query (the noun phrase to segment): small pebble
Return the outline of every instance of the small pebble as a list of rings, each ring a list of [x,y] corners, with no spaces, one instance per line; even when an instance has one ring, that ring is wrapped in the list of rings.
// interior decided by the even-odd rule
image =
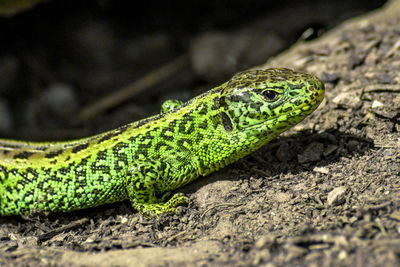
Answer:
[[[345,199],[346,192],[347,190],[345,186],[341,186],[334,189],[330,192],[328,193],[327,200],[327,204],[330,206],[336,206],[341,204],[344,203]]]
[[[258,249],[262,249],[266,244],[270,242],[270,237],[268,236],[261,236],[255,243],[255,248]]]
[[[321,173],[323,174],[327,174],[329,173],[329,169],[325,167],[316,167],[312,170],[315,172]]]
[[[311,144],[307,146],[303,153],[298,155],[298,162],[301,163],[315,162],[320,160],[324,150],[324,146],[322,143],[316,142],[312,142]]]
[[[121,224],[124,224],[128,222],[128,218],[125,216],[118,216],[118,217],[120,220]]]
[[[279,203],[283,203],[288,202],[291,198],[292,200],[292,194],[287,193],[283,192],[280,192],[275,194],[274,199]]]
[[[341,250],[338,255],[339,256],[337,256],[339,260],[345,260],[348,256],[347,252],[345,250]]]
[[[341,106],[352,108],[357,108],[360,106],[361,102],[360,97],[355,94],[357,93],[351,92],[345,92],[336,96],[332,101],[334,103]]]
[[[375,100],[374,100],[372,104],[371,108],[376,108],[380,107],[384,105],[382,102]]]

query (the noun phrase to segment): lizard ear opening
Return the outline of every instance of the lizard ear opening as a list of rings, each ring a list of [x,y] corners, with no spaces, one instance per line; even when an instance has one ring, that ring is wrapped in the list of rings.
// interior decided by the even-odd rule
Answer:
[[[218,107],[228,108],[228,104],[227,102],[226,95],[221,94],[218,99],[219,100],[218,103]]]
[[[228,115],[224,112],[221,112],[220,115],[221,115],[222,123],[224,127],[227,132],[231,132],[233,130],[233,126],[231,120]]]

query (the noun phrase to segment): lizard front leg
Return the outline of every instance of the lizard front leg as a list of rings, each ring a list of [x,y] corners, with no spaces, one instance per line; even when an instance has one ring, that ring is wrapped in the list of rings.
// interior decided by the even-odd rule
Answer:
[[[187,158],[183,162],[166,158],[166,160],[150,160],[138,161],[133,164],[128,171],[127,176],[127,189],[129,198],[133,207],[146,216],[159,216],[164,212],[172,214],[177,212],[176,206],[180,204],[188,203],[188,198],[180,193],[174,194],[168,201],[167,199],[170,195],[170,190],[180,187],[184,185],[198,177],[196,162]]]

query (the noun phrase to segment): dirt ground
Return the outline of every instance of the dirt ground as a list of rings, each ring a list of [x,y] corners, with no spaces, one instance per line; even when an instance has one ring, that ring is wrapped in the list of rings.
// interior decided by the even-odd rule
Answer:
[[[220,171],[193,183],[179,191],[190,195],[190,206],[180,208],[180,213],[174,216],[164,216],[159,220],[144,218],[133,210],[127,202],[63,214],[0,218],[0,265],[109,266],[219,266],[223,265],[246,266],[387,266],[400,265],[400,5],[400,1],[393,1],[381,10],[347,21],[315,41],[297,44],[289,50],[266,63],[265,67],[284,66],[315,74],[326,83],[326,97],[320,108],[302,123],[253,154]]]

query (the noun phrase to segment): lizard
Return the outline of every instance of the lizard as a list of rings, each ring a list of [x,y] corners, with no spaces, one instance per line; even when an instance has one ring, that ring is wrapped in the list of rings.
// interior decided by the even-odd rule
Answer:
[[[34,142],[10,140],[0,140],[0,215],[20,215],[35,212],[65,212],[93,207],[129,199],[134,209],[147,216],[160,216],[163,212],[175,214],[178,205],[189,201],[188,197],[179,192],[171,196],[170,192],[187,184],[201,176],[205,176],[222,168],[255,151],[283,132],[295,125],[316,109],[323,99],[325,90],[323,82],[315,76],[283,68],[272,68],[246,71],[235,75],[228,81],[186,102],[167,100],[162,106],[162,111],[158,114],[97,135],[75,140],[56,142]]]

